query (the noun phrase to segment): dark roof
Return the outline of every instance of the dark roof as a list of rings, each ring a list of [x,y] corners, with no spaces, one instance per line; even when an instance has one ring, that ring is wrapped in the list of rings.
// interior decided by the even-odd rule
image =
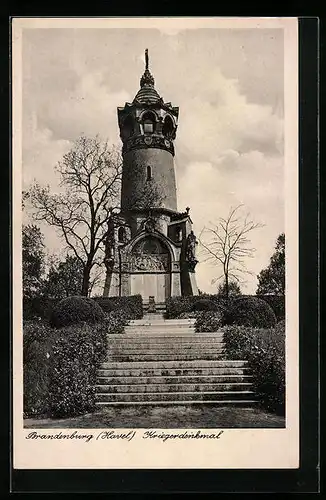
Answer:
[[[162,100],[160,96],[154,87],[155,83],[154,79],[152,75],[148,69],[146,69],[140,80],[140,89],[136,95],[133,102],[143,104],[155,104]]]
[[[158,103],[161,99],[160,95],[158,93],[153,86],[149,85],[145,86],[139,90],[134,99],[134,103],[147,104],[154,104]]]

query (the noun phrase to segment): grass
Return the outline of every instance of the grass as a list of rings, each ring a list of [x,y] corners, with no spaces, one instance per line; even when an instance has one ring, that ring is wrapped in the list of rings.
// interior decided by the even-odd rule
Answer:
[[[182,428],[285,428],[285,418],[266,412],[258,408],[246,408],[203,406],[184,406],[162,407],[154,406],[140,407],[105,407],[95,412],[72,418],[60,419],[38,418],[24,420],[24,428],[159,428],[163,429]]]

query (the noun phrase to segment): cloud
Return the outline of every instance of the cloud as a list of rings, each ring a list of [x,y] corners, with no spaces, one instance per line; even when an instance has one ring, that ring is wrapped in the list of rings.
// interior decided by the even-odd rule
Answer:
[[[226,150],[234,150],[240,153],[255,150],[278,155],[282,153],[283,135],[283,120],[273,112],[271,106],[254,104],[247,101],[246,96],[240,92],[237,80],[227,78],[216,68],[203,77],[199,77],[196,82],[192,81],[191,87],[197,86],[197,91],[192,90],[191,97],[179,107],[188,111],[180,114],[179,140],[187,149],[191,155],[195,155],[198,159],[216,162],[219,156],[224,154]]]
[[[42,184],[49,184],[54,188],[58,186],[58,179],[55,174],[54,167],[57,163],[72,145],[70,141],[66,139],[55,139],[51,129],[44,127],[39,127],[37,117],[34,112],[29,118],[24,121],[23,138],[23,185],[26,189],[35,179]]]
[[[110,142],[118,143],[118,129],[116,117],[116,107],[132,98],[126,91],[112,92],[105,81],[102,71],[82,75],[76,87],[71,92],[67,92],[60,101],[54,100],[39,108],[39,117],[40,123],[52,130],[54,137],[60,139],[67,138],[73,140],[82,134],[89,136],[94,136],[97,134],[104,138],[108,138]]]

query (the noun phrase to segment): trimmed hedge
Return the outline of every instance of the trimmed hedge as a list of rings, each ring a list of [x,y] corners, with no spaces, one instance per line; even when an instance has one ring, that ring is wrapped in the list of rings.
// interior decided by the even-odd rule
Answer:
[[[178,296],[174,296],[167,299],[166,304],[166,317],[171,319],[183,317],[187,314],[191,315],[191,313],[195,310],[197,306],[195,304],[209,301],[210,303],[211,310],[219,311],[225,308],[226,300],[217,295],[202,294],[195,296],[186,296],[182,297]]]
[[[192,307],[192,311],[216,311],[217,306],[218,305],[211,300],[207,299],[202,298],[204,299],[199,299],[195,302],[193,303]]]
[[[265,409],[284,415],[285,413],[285,322],[280,322],[274,328],[264,329],[248,328],[241,326],[227,326],[223,328],[224,333],[225,351],[228,359],[240,359],[247,360],[252,373],[253,389],[258,397],[261,404]]]
[[[50,325],[57,328],[61,328],[68,325],[77,324],[81,322],[85,322],[93,324],[104,321],[105,316],[101,307],[92,299],[81,296],[72,296],[61,300],[55,307],[52,312],[50,320]]]
[[[105,324],[90,325],[85,323],[64,327],[58,331],[53,344],[53,353],[49,379],[48,407],[50,417],[71,417],[95,410],[95,394],[96,372],[99,364],[106,359],[107,351],[107,328]]]
[[[124,310],[125,314],[128,319],[141,319],[143,316],[143,303],[141,295],[136,295],[132,296],[112,297],[102,297],[98,296],[93,298],[100,306],[104,312],[108,313],[119,310]]]
[[[129,322],[129,317],[125,310],[121,309],[123,310],[119,310],[113,311],[107,315],[105,319],[105,323],[107,327],[107,333],[110,334],[121,334],[125,332],[124,326],[125,327]]]
[[[24,321],[26,321],[41,318],[41,319],[50,320],[53,308],[59,303],[61,299],[55,298],[51,298],[44,296],[39,296],[31,298],[25,297],[23,299],[23,315]]]
[[[127,310],[127,313],[130,319],[141,319],[143,316],[143,304],[141,295],[133,295],[135,296],[123,297],[104,297],[100,296],[92,297],[92,301],[94,299],[106,314],[114,310],[123,308]],[[50,320],[53,310],[62,299],[45,297],[45,295],[33,298],[23,298],[23,314],[24,320],[30,320],[40,318]]]
[[[216,332],[222,327],[223,323],[223,314],[218,311],[205,311],[201,312],[198,312],[196,315],[195,328],[196,332]]]
[[[257,297],[261,299],[266,301],[272,308],[276,316],[278,322],[285,319],[285,296],[279,295],[280,296],[274,295],[257,295]]]
[[[30,320],[24,322],[23,329],[23,365],[24,369],[23,374],[24,400],[24,416],[31,416],[47,414],[49,409],[48,404],[49,374],[51,367],[53,339],[53,333],[57,333],[45,323],[39,320]]]
[[[31,416],[64,417],[78,415],[94,409],[94,388],[96,372],[99,364],[106,359],[108,346],[107,333],[123,333],[124,326],[127,322],[123,311],[114,311],[105,318],[105,322],[90,325],[85,322],[57,329],[51,328],[48,324],[38,320],[24,322],[23,334],[24,354],[24,416]]]
[[[196,303],[203,300],[208,300],[213,303],[215,307],[214,310],[218,311],[222,311],[232,304],[234,300],[245,298],[260,298],[269,304],[273,310],[278,321],[285,318],[285,298],[282,296],[257,296],[249,295],[231,296],[227,299],[216,294],[203,294],[196,296],[184,296],[186,297],[173,296],[166,301],[166,317],[171,319],[185,317],[190,317],[194,309]]]
[[[272,309],[267,303],[267,302],[257,297],[250,297],[241,297],[232,299],[225,311],[224,316],[224,322],[228,325],[236,324],[251,327],[266,328],[275,326],[276,322],[276,316]]]

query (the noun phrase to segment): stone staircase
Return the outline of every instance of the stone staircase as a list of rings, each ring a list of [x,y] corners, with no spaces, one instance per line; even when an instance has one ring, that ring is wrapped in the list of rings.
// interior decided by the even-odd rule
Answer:
[[[148,405],[203,404],[252,406],[255,402],[251,384],[251,376],[246,361],[224,359],[223,332],[209,333],[195,333],[194,319],[172,320],[165,320],[161,314],[145,314],[144,319],[131,321],[123,334],[109,336],[109,349],[108,360],[102,364],[98,372],[96,390],[96,398],[98,406],[115,405]]]

